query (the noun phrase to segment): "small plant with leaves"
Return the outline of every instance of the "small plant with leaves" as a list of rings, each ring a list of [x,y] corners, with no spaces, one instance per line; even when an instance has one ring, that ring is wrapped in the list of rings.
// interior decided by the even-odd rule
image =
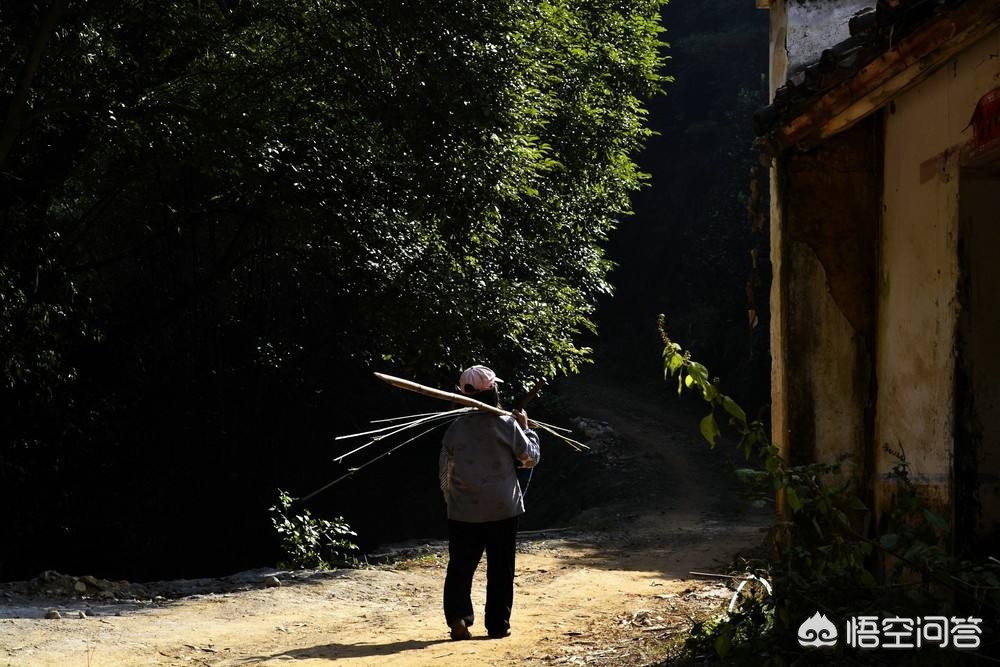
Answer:
[[[331,569],[339,567],[359,567],[360,549],[350,540],[357,535],[341,516],[331,520],[314,517],[307,508],[298,513],[293,513],[294,498],[279,488],[277,503],[270,510],[272,524],[279,537],[282,549],[287,559],[279,564],[283,567],[310,569]]]
[[[663,341],[664,378],[677,377],[678,391],[697,390],[711,409],[699,424],[702,435],[713,449],[721,436],[717,415],[727,415],[729,425],[739,436],[738,444],[749,467],[736,471],[762,502],[777,498],[781,509],[770,532],[773,558],[748,565],[754,573],[766,575],[773,583],[774,595],[768,598],[748,597],[734,610],[694,625],[686,645],[688,656],[715,655],[722,660],[761,665],[809,664],[816,655],[804,653],[795,640],[798,624],[818,610],[837,620],[864,613],[909,614],[943,614],[959,610],[987,619],[1000,617],[1000,561],[972,562],[951,556],[942,545],[947,543],[949,523],[931,509],[909,477],[904,451],[886,450],[898,459],[890,474],[897,491],[878,531],[872,527],[870,510],[859,495],[859,480],[849,459],[796,466],[787,465],[761,420],[749,420],[744,410],[731,398],[720,392],[707,369],[668,337],[662,314],[657,324]],[[882,659],[866,654],[846,655],[846,648],[840,645],[823,660],[848,659],[859,664]],[[911,664],[940,664],[949,657],[937,651],[906,656]]]

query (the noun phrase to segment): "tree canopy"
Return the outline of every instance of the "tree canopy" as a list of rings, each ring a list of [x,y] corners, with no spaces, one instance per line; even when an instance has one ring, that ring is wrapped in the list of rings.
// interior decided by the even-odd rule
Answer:
[[[349,396],[351,374],[380,365],[442,380],[475,360],[521,378],[572,372],[588,357],[576,336],[590,327],[595,296],[610,290],[602,245],[643,178],[631,158],[646,136],[643,103],[663,83],[658,0],[181,0],[163,3],[52,1],[0,5],[0,360],[4,372],[0,392],[0,477],[6,507],[32,505],[16,522],[26,534],[42,530],[33,519],[58,516],[62,532],[72,535],[84,512],[71,501],[20,495],[25,490],[61,483],[81,469],[115,475],[142,466],[170,468],[172,457],[196,452],[209,473],[232,464],[230,454],[271,448],[292,413],[301,421],[323,391]],[[297,435],[316,439],[324,424],[296,425]],[[228,489],[260,479],[239,473]],[[170,444],[166,453],[148,453],[153,442]],[[271,409],[270,425],[258,413]]]

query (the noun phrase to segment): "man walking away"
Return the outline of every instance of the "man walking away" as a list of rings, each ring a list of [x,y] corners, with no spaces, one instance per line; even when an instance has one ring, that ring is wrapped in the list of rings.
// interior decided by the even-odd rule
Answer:
[[[468,628],[474,621],[471,594],[473,576],[485,549],[487,559],[487,590],[484,622],[489,638],[509,636],[515,568],[515,540],[518,516],[525,511],[522,492],[515,473],[515,466],[531,468],[538,463],[540,456],[538,435],[528,427],[527,414],[521,410],[515,410],[512,417],[479,412],[470,413],[455,420],[445,433],[439,459],[440,482],[447,506],[449,533],[449,560],[444,589],[444,612],[453,640],[467,639],[471,636]],[[458,385],[462,393],[487,404],[499,406],[497,383],[502,382],[491,369],[477,364],[461,373]]]

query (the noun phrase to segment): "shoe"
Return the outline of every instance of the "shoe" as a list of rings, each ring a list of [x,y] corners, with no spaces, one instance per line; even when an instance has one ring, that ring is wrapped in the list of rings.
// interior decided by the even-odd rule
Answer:
[[[464,619],[457,619],[450,623],[450,635],[452,640],[464,640],[471,639],[471,634],[467,627]]]
[[[511,633],[509,629],[498,632],[488,632],[489,638],[494,639],[498,639],[508,637]]]

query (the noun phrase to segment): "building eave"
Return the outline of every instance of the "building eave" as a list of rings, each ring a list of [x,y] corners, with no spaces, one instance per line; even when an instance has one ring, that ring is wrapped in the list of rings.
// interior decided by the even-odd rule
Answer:
[[[918,83],[958,53],[1000,26],[1000,3],[995,0],[966,0],[957,6],[943,11],[884,50],[856,71],[810,99],[799,100],[795,107],[782,110],[770,108],[771,118],[764,135],[772,146],[779,149],[794,146],[809,148],[846,129],[881,108],[895,97]]]

